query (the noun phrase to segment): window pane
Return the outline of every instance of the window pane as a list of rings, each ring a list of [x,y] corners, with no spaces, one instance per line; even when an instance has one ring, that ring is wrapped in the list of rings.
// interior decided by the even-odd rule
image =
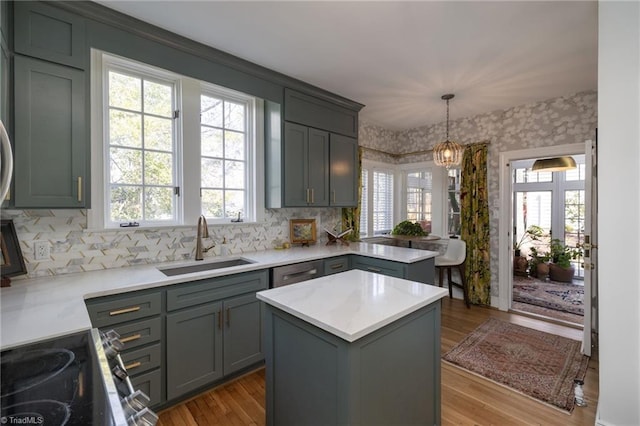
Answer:
[[[138,148],[142,147],[142,142],[141,121],[142,117],[140,114],[124,112],[117,110],[110,110],[109,129],[109,144],[114,145],[125,146]]]
[[[363,237],[368,236],[368,177],[368,171],[362,167],[361,174],[362,189],[361,198],[360,226],[360,236]]]
[[[223,100],[204,95],[201,95],[201,123],[206,125],[219,127],[223,127]]]
[[[137,186],[133,187],[125,187],[112,185],[110,193],[110,219],[115,222],[135,220],[141,220],[142,206],[142,187]]]
[[[393,227],[393,173],[374,171],[373,176],[373,229],[374,235],[389,233]]]
[[[234,218],[238,216],[238,212],[242,217],[245,209],[244,206],[244,202],[245,196],[244,191],[227,190],[225,193],[225,217]]]
[[[169,119],[146,116],[144,120],[144,145],[145,149],[150,149],[168,151],[172,151],[173,136],[172,131],[172,119]]]
[[[202,126],[201,129],[201,155],[206,156],[222,158],[223,156],[223,130]]]
[[[202,212],[206,217],[213,218],[222,218],[223,210],[223,190],[215,190],[203,189],[201,192],[201,198]]]
[[[141,111],[141,79],[136,77],[129,76],[112,71],[109,71],[109,105],[112,106],[137,111]]]
[[[223,188],[223,161],[218,159],[213,159],[201,158],[201,177],[202,187],[215,188]]]
[[[244,188],[244,176],[245,178],[244,162],[235,161],[231,161],[227,160],[225,163],[225,188],[242,189]]]
[[[172,154],[168,153],[163,153],[150,151],[146,151],[144,155],[145,162],[144,165],[145,185],[162,185],[173,186],[173,172],[172,168],[173,158]]]
[[[234,130],[244,131],[245,127],[245,123],[244,118],[245,114],[244,109],[245,109],[244,105],[231,102],[225,101],[225,119],[224,128]]]
[[[577,164],[577,169],[567,170],[565,173],[565,180],[568,181],[576,181],[585,180],[585,164],[583,163],[581,164]]]
[[[421,171],[419,172],[408,172],[406,177],[407,183],[407,220],[424,222],[425,228],[430,229],[431,211],[432,171]]]
[[[169,85],[152,82],[144,80],[144,112],[146,113],[158,115],[165,117],[172,117],[172,109],[173,105],[172,98],[172,87]]]
[[[232,131],[225,131],[225,158],[241,160],[245,160],[245,141],[244,134]]]
[[[145,189],[144,220],[170,220],[174,215],[173,198],[173,188],[153,187],[148,187]]]
[[[131,184],[142,184],[142,152],[139,150],[126,149],[120,148],[110,148],[110,183]]]

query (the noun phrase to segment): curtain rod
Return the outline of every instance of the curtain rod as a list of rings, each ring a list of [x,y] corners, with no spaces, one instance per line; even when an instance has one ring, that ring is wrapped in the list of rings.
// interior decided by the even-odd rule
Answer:
[[[382,154],[389,156],[393,158],[400,158],[408,156],[420,155],[425,154],[432,153],[433,149],[415,151],[404,153],[393,153],[377,149],[364,146],[360,146],[361,149]],[[464,147],[479,145],[489,145],[492,143],[489,141],[483,141],[479,142],[461,145]]]

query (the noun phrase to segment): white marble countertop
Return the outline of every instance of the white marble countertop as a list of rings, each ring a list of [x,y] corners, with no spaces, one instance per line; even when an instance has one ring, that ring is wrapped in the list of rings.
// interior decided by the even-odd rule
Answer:
[[[257,293],[257,297],[265,302],[349,342],[359,339],[413,312],[438,300],[448,294],[446,289],[434,286],[359,270],[351,270],[346,272],[335,274],[296,284],[265,290]]]
[[[411,263],[437,256],[437,252],[363,243],[352,243],[348,246],[323,246],[299,247],[283,250],[270,250],[223,257],[208,257],[202,262],[188,261],[120,268],[23,280],[14,280],[11,287],[0,289],[0,349],[5,349],[49,338],[57,337],[92,328],[85,304],[85,299],[203,279],[263,269],[311,260],[328,258],[341,255],[354,254],[406,263]],[[252,261],[250,264],[169,277],[164,275],[159,269],[211,262],[239,257]]]

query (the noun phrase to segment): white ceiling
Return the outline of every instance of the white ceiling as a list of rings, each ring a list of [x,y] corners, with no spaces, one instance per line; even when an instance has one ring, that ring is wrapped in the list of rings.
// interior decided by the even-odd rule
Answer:
[[[597,88],[597,2],[559,1],[467,2],[403,1],[313,1],[282,2],[262,1],[98,1],[104,5],[208,45],[364,104],[360,118],[394,131],[445,121],[445,104],[440,98],[443,93],[456,93],[450,104],[451,120]]]

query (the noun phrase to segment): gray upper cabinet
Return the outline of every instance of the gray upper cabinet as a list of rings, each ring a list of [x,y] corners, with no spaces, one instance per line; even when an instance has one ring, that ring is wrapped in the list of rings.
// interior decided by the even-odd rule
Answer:
[[[329,177],[328,172],[329,138],[328,133],[297,124],[285,122],[284,143],[283,153],[284,157],[284,165],[283,169],[284,179],[284,199],[286,207],[327,206]]]
[[[47,60],[53,62],[78,68],[85,69],[88,51],[85,45],[85,20],[78,16],[40,2],[19,1],[14,3],[14,48],[16,53]]]
[[[330,198],[329,205],[339,207],[349,207],[358,205],[358,182],[359,166],[358,143],[356,139],[336,134],[330,134],[330,141],[329,159],[330,177]]]
[[[291,89],[285,88],[284,102],[285,120],[336,133],[352,137],[357,137],[358,133],[358,112],[299,92]]]
[[[14,63],[15,126],[14,130],[15,162],[15,208],[75,208],[88,207],[88,143],[86,114],[85,75],[84,71],[23,56],[15,55]]]

